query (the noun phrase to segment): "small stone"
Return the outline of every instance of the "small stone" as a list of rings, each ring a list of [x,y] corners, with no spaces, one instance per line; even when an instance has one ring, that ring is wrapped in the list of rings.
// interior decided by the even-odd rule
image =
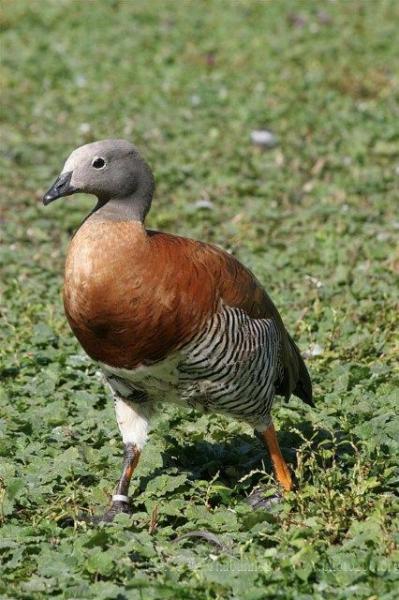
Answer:
[[[81,123],[79,127],[79,129],[80,133],[85,134],[90,133],[91,129],[91,127],[89,123]]]
[[[322,346],[318,344],[313,344],[312,346],[311,344],[310,351],[312,356],[318,356],[322,354],[324,350]]]
[[[191,105],[195,107],[200,105],[201,103],[201,99],[199,95],[193,94],[190,98]]]
[[[195,202],[194,201],[193,207],[196,209],[204,209],[211,210],[215,207],[212,201],[208,199],[204,198],[200,199]]]
[[[302,190],[306,193],[308,193],[312,191],[315,185],[315,183],[313,180],[309,180],[311,181],[306,182],[303,186]]]
[[[267,130],[255,130],[251,132],[251,143],[267,148],[272,148],[276,146],[278,142],[277,138],[274,134]]]
[[[322,288],[323,287],[323,283],[317,278],[306,274],[305,279],[308,281],[315,287],[318,289]]]
[[[82,88],[86,86],[87,82],[87,80],[85,76],[81,74],[77,74],[75,77],[75,83],[77,86],[78,87]]]
[[[311,344],[308,350],[303,353],[304,358],[306,359],[310,359],[310,358],[322,355],[324,351],[324,349],[321,345],[317,344]]]

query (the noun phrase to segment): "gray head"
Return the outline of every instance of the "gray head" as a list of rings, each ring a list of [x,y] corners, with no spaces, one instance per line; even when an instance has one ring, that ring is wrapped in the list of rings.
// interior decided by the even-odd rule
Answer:
[[[119,212],[121,220],[132,218],[143,221],[150,207],[154,189],[154,179],[150,168],[140,155],[137,149],[129,142],[119,139],[107,139],[84,145],[73,151],[67,159],[60,175],[53,185],[43,197],[44,206],[59,198],[80,192],[94,195],[99,199],[95,210],[109,205],[109,212],[113,212],[117,219]]]

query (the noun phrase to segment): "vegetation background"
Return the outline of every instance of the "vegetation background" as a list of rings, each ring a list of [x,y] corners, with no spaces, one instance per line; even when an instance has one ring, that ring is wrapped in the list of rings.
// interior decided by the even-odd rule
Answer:
[[[2,2],[2,71],[1,224],[1,383],[0,412],[1,598],[157,599],[162,598],[223,599],[397,599],[399,560],[397,546],[398,380],[394,365],[398,259],[393,255],[398,234],[399,120],[399,5],[396,0],[306,1],[135,1],[10,0]],[[265,511],[252,511],[245,498],[259,484],[271,494],[277,491],[264,450],[246,426],[218,416],[201,416],[193,411],[168,407],[156,420],[132,489],[135,516],[121,515],[113,525],[91,526],[72,520],[81,511],[99,513],[107,503],[120,469],[121,444],[108,394],[93,363],[85,357],[65,323],[60,295],[67,242],[94,201],[86,197],[67,198],[44,210],[39,200],[74,147],[92,140],[111,136],[129,138],[140,147],[156,172],[157,193],[148,225],[220,244],[249,265],[268,289],[308,359],[315,387],[316,407],[313,411],[295,399],[277,402],[274,413],[284,453],[298,479],[298,490]],[[278,143],[265,150],[251,143],[251,131],[267,128]],[[210,540],[189,534],[206,530],[217,537]]]

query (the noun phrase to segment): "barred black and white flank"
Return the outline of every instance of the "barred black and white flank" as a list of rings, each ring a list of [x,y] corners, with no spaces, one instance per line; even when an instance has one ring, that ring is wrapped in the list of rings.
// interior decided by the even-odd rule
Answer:
[[[281,336],[278,328],[272,319],[252,319],[243,310],[225,307],[210,319],[203,331],[177,353],[165,360],[150,366],[141,367],[131,371],[116,369],[103,365],[103,371],[115,395],[137,404],[167,401],[185,403],[208,411],[224,413],[241,419],[262,430],[270,423],[270,412],[277,386],[283,375],[280,359],[281,349]]]

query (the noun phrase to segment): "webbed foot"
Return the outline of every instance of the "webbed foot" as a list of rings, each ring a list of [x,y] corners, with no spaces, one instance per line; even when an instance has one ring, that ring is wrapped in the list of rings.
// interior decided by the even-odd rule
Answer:
[[[133,511],[130,506],[130,504],[124,501],[113,501],[110,507],[103,515],[95,516],[90,517],[89,521],[94,524],[97,523],[108,523],[112,522],[117,515],[122,513],[131,515]]]
[[[266,496],[265,494],[266,490],[258,487],[253,490],[250,495],[246,498],[246,502],[255,510],[261,509],[266,510],[270,509],[272,506],[281,502],[283,498],[282,495],[277,493],[273,495]]]

